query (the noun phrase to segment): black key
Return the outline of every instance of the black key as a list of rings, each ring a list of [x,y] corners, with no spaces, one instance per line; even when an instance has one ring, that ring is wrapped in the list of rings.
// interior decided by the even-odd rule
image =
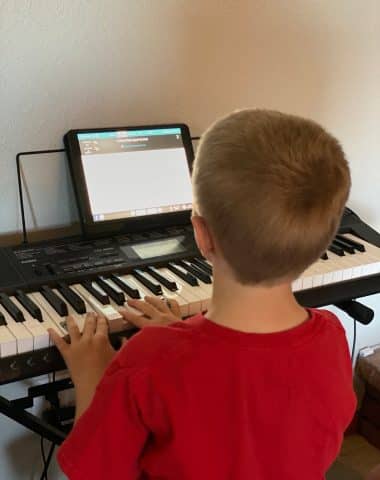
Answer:
[[[130,297],[136,299],[140,299],[141,297],[140,292],[136,289],[132,287],[124,280],[118,277],[114,274],[113,273],[110,277],[111,280]]]
[[[327,252],[324,252],[321,256],[320,258],[323,260],[328,260],[328,256]]]
[[[95,297],[98,301],[104,305],[109,304],[110,304],[109,298],[105,293],[101,293],[98,289],[94,288],[94,287],[90,281],[85,281],[80,284],[89,292],[89,293]]]
[[[332,244],[340,248],[341,248],[346,252],[350,254],[354,254],[355,252],[355,251],[354,247],[344,242],[342,242],[338,239],[334,239]]]
[[[203,260],[198,258],[194,258],[193,261],[193,263],[203,270],[205,271],[205,273],[211,276],[212,274],[212,268],[208,263]]]
[[[116,304],[121,306],[124,305],[125,301],[126,301],[123,292],[116,290],[106,282],[100,277],[96,277],[96,282],[106,294],[115,301]]]
[[[138,269],[134,269],[132,273],[132,275],[146,287],[155,295],[162,295],[162,291],[161,286],[157,283],[152,281],[146,277],[142,271]]]
[[[190,285],[193,286],[197,286],[200,284],[199,283],[196,277],[186,271],[182,267],[171,262],[169,262],[168,267],[168,269],[178,276],[180,278]]]
[[[6,320],[3,314],[0,311],[0,326],[7,326]]]
[[[328,251],[329,250],[339,256],[345,256],[344,251],[343,249],[332,244],[328,247]]]
[[[15,295],[18,300],[25,309],[29,312],[31,316],[41,322],[43,321],[41,309],[21,290],[17,290]]]
[[[24,322],[25,320],[24,316],[22,312],[11,300],[5,293],[0,293],[0,302],[2,305],[8,312],[13,318],[16,322]]]
[[[64,317],[68,315],[68,309],[66,303],[59,297],[55,294],[51,288],[45,285],[41,287],[41,293],[48,302],[60,316]]]
[[[344,242],[349,245],[350,245],[360,252],[365,252],[366,250],[364,245],[356,241],[342,235],[336,235],[336,238],[342,242]]]
[[[85,303],[82,298],[67,285],[62,282],[58,284],[58,289],[61,294],[74,309],[78,314],[85,314],[86,312],[86,307]]]
[[[178,263],[190,273],[203,282],[207,284],[212,284],[211,277],[198,268],[193,264],[187,261],[180,261]]]
[[[167,278],[160,272],[153,267],[149,266],[147,269],[148,273],[159,282],[169,290],[174,292],[178,290],[178,286],[177,285],[174,281],[170,280]]]

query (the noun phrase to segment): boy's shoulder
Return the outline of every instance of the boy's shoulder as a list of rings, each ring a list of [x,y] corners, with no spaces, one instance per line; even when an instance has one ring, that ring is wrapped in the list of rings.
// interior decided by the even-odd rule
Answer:
[[[118,362],[121,367],[144,369],[151,366],[164,359],[172,359],[185,353],[191,351],[194,344],[192,340],[194,336],[194,328],[196,324],[196,316],[193,321],[179,321],[166,326],[147,326],[129,339],[118,355]]]
[[[324,309],[315,309],[314,311],[318,313],[316,314],[325,320],[325,324],[326,328],[332,328],[345,335],[345,330],[341,322],[337,316],[332,312],[328,310]]]

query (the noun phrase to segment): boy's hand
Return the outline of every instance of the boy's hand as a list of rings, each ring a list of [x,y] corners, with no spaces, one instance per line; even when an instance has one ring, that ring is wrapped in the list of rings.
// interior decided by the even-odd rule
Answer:
[[[147,325],[168,325],[181,320],[181,316],[179,304],[175,301],[176,300],[147,296],[142,300],[129,299],[127,303],[132,307],[140,311],[143,315],[134,314],[126,309],[122,308],[119,310],[124,319],[128,321],[139,328],[142,328]]]
[[[76,403],[77,411],[76,418],[78,418],[89,405],[91,401],[97,385],[102,377],[104,372],[116,353],[109,342],[108,333],[108,325],[107,321],[103,316],[99,316],[94,313],[88,313],[86,319],[82,334],[80,332],[73,318],[69,316],[67,318],[67,327],[70,338],[70,343],[68,343],[53,330],[49,329],[50,336],[64,359],[75,387],[76,395]]]

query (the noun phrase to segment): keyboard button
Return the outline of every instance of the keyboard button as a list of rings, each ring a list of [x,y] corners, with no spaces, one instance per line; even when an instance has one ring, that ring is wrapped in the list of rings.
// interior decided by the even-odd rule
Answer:
[[[328,250],[335,254],[339,256],[343,256],[345,255],[344,250],[340,247],[338,247],[333,244],[331,244],[330,246],[329,244]]]
[[[194,258],[193,261],[193,263],[203,270],[207,274],[211,276],[212,274],[212,267],[206,262],[199,258]]]
[[[103,316],[107,319],[109,324],[110,332],[119,331],[125,330],[126,323],[119,312],[114,306],[109,303],[105,305],[100,302],[86,289],[81,284],[76,284],[72,286],[83,299],[88,303],[90,307],[90,311],[93,311],[98,314]]]
[[[42,313],[40,308],[21,290],[17,290],[16,293],[16,297],[23,307],[28,311],[31,316],[41,322],[42,322]]]
[[[191,286],[195,286],[199,285],[197,278],[188,272],[181,266],[175,263],[171,262],[170,261],[167,267],[172,273],[179,277],[189,285]]]
[[[155,295],[162,295],[162,291],[161,287],[157,282],[149,280],[149,279],[142,271],[138,269],[134,269],[132,273],[133,277],[141,283],[147,288]]]
[[[109,302],[109,298],[106,294],[100,287],[95,285],[90,281],[83,281],[81,285],[99,302],[103,305],[109,305],[110,301]]]
[[[171,274],[175,279],[178,285],[185,291],[187,296],[187,292],[191,292],[192,296],[198,300],[200,309],[197,313],[201,311],[206,311],[208,308],[211,299],[211,295],[210,291],[206,289],[207,285],[203,283],[202,285],[198,280],[196,285],[190,285],[180,277],[176,275],[177,274],[170,270]],[[182,290],[179,291],[182,293]]]
[[[184,260],[177,262],[185,269],[191,274],[197,278],[205,283],[210,284],[212,283],[210,276],[206,274],[201,270],[194,265],[187,261]]]
[[[142,297],[141,296],[138,289],[134,288],[126,281],[119,276],[112,274],[110,277],[113,283],[123,290],[130,298],[136,299],[140,299]]]
[[[339,240],[340,239],[334,239],[332,243],[333,243],[336,247],[341,248],[346,252],[350,254],[354,254],[355,252],[355,248],[347,243]]]
[[[86,307],[85,303],[81,297],[72,289],[66,284],[61,281],[58,285],[58,290],[64,299],[73,307],[76,313],[81,314],[86,314]]]
[[[62,318],[55,310],[40,292],[34,292],[26,295],[41,309],[42,316],[42,320],[41,325],[47,330],[50,328],[54,330],[60,337],[65,337],[67,334],[66,330],[61,327],[60,323],[62,320]],[[53,346],[53,341],[49,338],[49,344]]]
[[[97,277],[96,282],[109,297],[113,299],[116,304],[120,306],[124,305],[125,301],[125,297],[123,293],[119,290],[117,290],[114,288],[109,284],[101,277]]]
[[[50,342],[49,335],[46,329],[41,325],[40,321],[33,317],[29,313],[18,300],[16,297],[11,297],[13,302],[22,312],[25,319],[23,323],[24,327],[28,330],[33,337],[33,349],[36,350],[49,347]]]
[[[0,304],[3,306],[16,322],[23,322],[24,318],[23,314],[20,309],[16,306],[6,294],[2,293],[0,293]]]
[[[10,331],[15,338],[17,343],[17,354],[33,351],[33,337],[32,335],[23,324],[22,322],[16,322],[8,312],[6,309],[1,306],[0,309],[1,312],[5,318],[8,330]]]
[[[148,268],[147,266],[147,271],[150,275],[152,277],[156,280],[163,286],[167,289],[174,292],[174,291],[178,290],[178,287],[176,283],[160,273],[156,268],[149,266]]]
[[[183,316],[188,315],[194,315],[202,311],[202,301],[199,296],[193,291],[193,287],[188,284],[180,278],[175,276],[170,270],[164,268],[160,268],[159,271],[166,276],[173,279],[177,283],[178,289],[175,293],[179,296],[183,298],[188,308],[181,307],[181,302],[177,299],[176,299],[180,305],[181,313]]]
[[[8,328],[0,323],[0,358],[11,356],[17,354],[17,341]]]
[[[47,301],[61,317],[64,317],[68,315],[68,311],[66,303],[60,298],[55,294],[51,288],[45,285],[41,287],[41,293]]]
[[[365,252],[365,248],[364,244],[361,243],[346,236],[342,235],[336,235],[336,238],[341,241],[344,242],[345,242],[353,247],[358,251],[363,252]]]

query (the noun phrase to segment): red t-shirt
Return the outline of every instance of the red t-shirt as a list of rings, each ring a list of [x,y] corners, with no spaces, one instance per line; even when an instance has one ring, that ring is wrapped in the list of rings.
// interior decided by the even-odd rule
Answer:
[[[338,319],[328,311],[310,310],[310,318],[300,326],[278,333],[261,334],[245,333],[217,325],[200,315],[167,327],[146,327],[129,341],[112,362],[101,381],[91,404],[59,450],[58,459],[63,470],[71,480],[251,480],[322,480],[327,470],[339,452],[344,432],[354,413],[356,402],[352,386],[352,371],[345,333]]]

